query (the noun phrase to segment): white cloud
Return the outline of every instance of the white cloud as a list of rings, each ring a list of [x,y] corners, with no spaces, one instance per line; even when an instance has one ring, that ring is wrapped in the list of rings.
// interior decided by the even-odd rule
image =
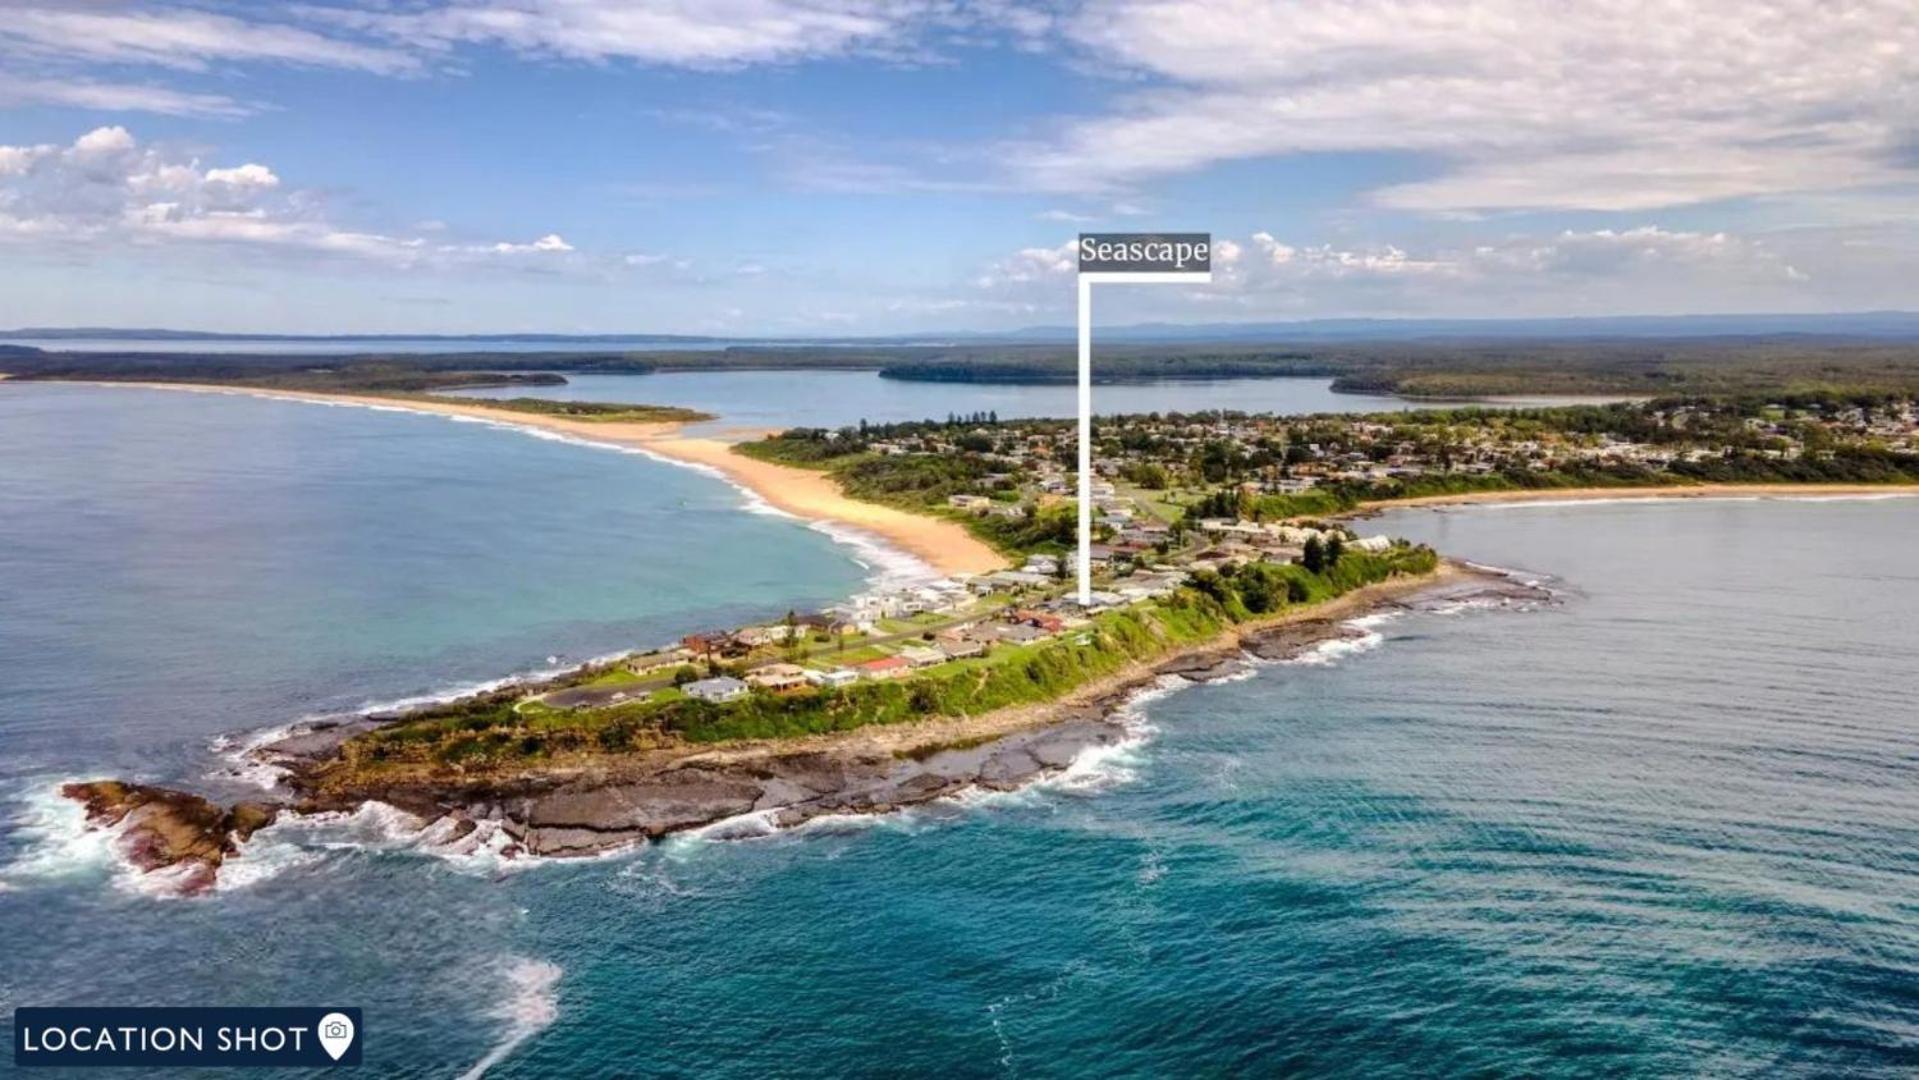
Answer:
[[[1075,241],[1069,240],[1056,247],[1031,247],[1022,249],[1009,258],[994,263],[976,278],[975,284],[982,289],[1002,289],[1014,286],[1027,286],[1037,282],[1059,281],[1070,277],[1077,271],[1077,246]]]
[[[352,12],[326,9],[323,16],[334,22],[402,41],[446,50],[460,44],[496,44],[531,54],[590,61],[628,60],[642,63],[693,68],[720,68],[830,56],[896,42],[936,6],[919,0],[662,0],[641,4],[586,0],[471,0],[423,10]]]
[[[208,169],[205,174],[205,180],[212,183],[222,183],[239,187],[268,188],[277,187],[280,182],[279,177],[265,166],[254,163],[248,163],[237,167]]]
[[[151,251],[171,245],[219,245],[371,260],[402,267],[424,264],[461,265],[507,256],[571,254],[575,248],[552,232],[527,243],[454,244],[342,226],[323,215],[323,204],[308,193],[282,191],[282,180],[270,167],[256,162],[209,168],[160,147],[143,144],[123,126],[104,126],[86,132],[67,145],[0,146],[0,240],[68,254],[78,244]]]
[[[83,134],[74,141],[72,148],[77,154],[92,155],[116,153],[131,150],[135,144],[133,137],[123,126],[104,126]]]
[[[1387,206],[1427,211],[1545,208],[1635,210],[1741,196],[1850,187],[1915,178],[1906,146],[1919,70],[1919,24],[1909,0],[1765,0],[1674,5],[1664,0],[1598,0],[1570,5],[1511,0],[1408,3],[1403,0],[1109,0],[1088,4],[1070,23],[1069,35],[1099,62],[1147,74],[1148,84],[1110,114],[1070,122],[1059,140],[1013,148],[1026,181],[1050,190],[1098,191],[1233,160],[1326,152],[1398,151],[1426,155],[1440,163],[1439,175],[1379,192]]]
[[[26,79],[0,75],[0,105],[47,104],[115,112],[143,112],[176,116],[215,117],[238,117],[254,112],[252,108],[223,95],[184,92],[150,85],[99,82],[85,79],[61,78]]]
[[[1804,264],[1851,255],[1835,255],[1833,246],[1803,244],[1789,254],[1766,240],[1719,231],[1691,231],[1646,225],[1622,229],[1566,230],[1544,234],[1518,234],[1467,244],[1340,244],[1285,241],[1263,230],[1243,238],[1215,237],[1212,285],[1189,291],[1145,289],[1127,293],[1125,303],[1132,319],[1189,318],[1198,310],[1244,318],[1338,315],[1458,315],[1605,314],[1699,310],[1801,310],[1846,307],[1807,289],[1824,275],[1805,270]],[[976,287],[996,300],[1067,315],[1074,303],[1072,244],[1056,248],[1028,248],[989,265],[976,279]]]
[[[573,246],[556,234],[549,234],[529,243],[516,243],[502,242],[492,245],[490,250],[502,254],[514,255],[521,254],[566,253],[574,251]]]
[[[206,70],[211,61],[260,61],[354,69],[381,74],[400,74],[419,70],[419,60],[404,51],[331,38],[300,27],[242,19],[183,7],[163,7],[146,10],[127,7],[29,5],[9,7],[0,22],[0,49],[30,57],[121,64],[146,64],[196,71]]]

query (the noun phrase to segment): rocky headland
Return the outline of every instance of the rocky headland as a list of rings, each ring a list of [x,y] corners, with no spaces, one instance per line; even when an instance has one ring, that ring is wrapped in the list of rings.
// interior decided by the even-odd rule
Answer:
[[[585,765],[488,775],[421,775],[342,784],[335,769],[345,742],[405,717],[391,713],[314,725],[251,751],[256,759],[284,769],[281,800],[224,807],[191,793],[115,781],[68,784],[63,793],[84,803],[92,825],[120,830],[120,844],[135,867],[178,875],[183,891],[203,891],[252,834],[286,813],[351,812],[378,801],[432,824],[443,842],[459,842],[483,827],[502,838],[502,857],[591,855],[748,815],[758,815],[766,827],[790,827],[826,815],[881,814],[974,789],[1010,790],[1065,772],[1088,751],[1134,740],[1123,709],[1134,696],[1171,676],[1199,683],[1239,675],[1250,661],[1291,661],[1338,639],[1365,636],[1353,619],[1384,610],[1474,603],[1490,606],[1540,603],[1551,594],[1499,575],[1449,564],[1432,578],[1389,581],[1272,625],[1239,628],[1215,642],[1117,673],[1043,706],[1014,707],[978,717],[932,717],[922,722],[770,742],[679,748],[608,757]]]

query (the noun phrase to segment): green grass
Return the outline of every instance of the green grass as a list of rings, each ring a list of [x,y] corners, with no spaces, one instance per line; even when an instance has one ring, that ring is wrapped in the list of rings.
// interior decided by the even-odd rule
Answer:
[[[837,691],[812,688],[779,695],[756,693],[738,702],[716,705],[691,699],[676,689],[663,690],[644,700],[599,709],[567,711],[501,701],[449,708],[363,736],[349,744],[348,762],[361,766],[410,762],[478,769],[534,763],[560,753],[621,751],[676,742],[707,743],[743,739],[774,739],[908,722],[936,715],[975,715],[1010,706],[1050,701],[1135,662],[1155,660],[1179,648],[1212,640],[1231,624],[1313,605],[1395,575],[1430,572],[1438,558],[1429,548],[1398,547],[1384,554],[1349,551],[1337,564],[1315,575],[1296,565],[1251,564],[1223,574],[1199,574],[1194,585],[1167,599],[1100,614],[1085,627],[1032,645],[994,647],[987,657],[945,662],[894,682],[863,682]],[[841,656],[818,654],[818,664],[854,663],[885,654],[868,645]]]
[[[623,666],[615,666],[603,673],[577,685],[584,687],[605,687],[622,686],[645,681],[645,677],[636,674]]]

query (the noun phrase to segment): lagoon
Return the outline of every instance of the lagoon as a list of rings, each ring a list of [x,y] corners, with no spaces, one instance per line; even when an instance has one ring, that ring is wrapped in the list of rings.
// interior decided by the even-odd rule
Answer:
[[[720,415],[719,428],[838,427],[864,421],[884,423],[946,418],[950,414],[997,413],[1001,418],[1071,417],[1077,414],[1076,388],[1071,385],[929,382],[887,378],[874,371],[843,370],[823,371],[748,370],[744,371],[656,372],[638,375],[566,374],[567,386],[476,389],[456,392],[464,396],[495,398],[530,396],[562,400],[603,401],[681,406]],[[1228,410],[1289,414],[1394,412],[1411,409],[1458,407],[1461,402],[1419,402],[1394,396],[1336,393],[1329,378],[1272,377],[1144,381],[1096,385],[1093,389],[1094,412],[1102,414]],[[1476,404],[1519,407],[1596,402],[1604,398],[1533,397]]]

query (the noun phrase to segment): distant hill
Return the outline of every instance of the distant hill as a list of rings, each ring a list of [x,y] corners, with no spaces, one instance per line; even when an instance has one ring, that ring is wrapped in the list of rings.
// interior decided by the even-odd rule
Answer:
[[[1803,314],[1725,314],[1669,316],[1615,316],[1521,319],[1315,319],[1279,322],[1190,324],[1146,323],[1097,328],[1100,340],[1143,342],[1270,342],[1458,340],[1780,337],[1849,338],[1919,341],[1919,312],[1886,311],[1880,312]],[[1007,341],[1075,341],[1075,326],[1036,326],[1004,334]]]
[[[1791,338],[1919,341],[1919,312],[1882,311],[1848,313],[1663,315],[1509,319],[1398,319],[1344,318],[1244,323],[1144,323],[1098,328],[1101,342],[1260,343],[1289,342],[1579,340],[1634,338]],[[1053,344],[1074,342],[1077,330],[1071,326],[1036,326],[1001,332],[955,331],[857,337],[724,337],[647,333],[593,334],[535,333],[457,334],[247,334],[154,328],[40,327],[0,330],[0,338],[42,340],[305,343],[447,342],[480,345],[505,342],[544,343],[565,347],[658,345],[664,348],[710,346],[723,343],[743,345],[860,345]]]

